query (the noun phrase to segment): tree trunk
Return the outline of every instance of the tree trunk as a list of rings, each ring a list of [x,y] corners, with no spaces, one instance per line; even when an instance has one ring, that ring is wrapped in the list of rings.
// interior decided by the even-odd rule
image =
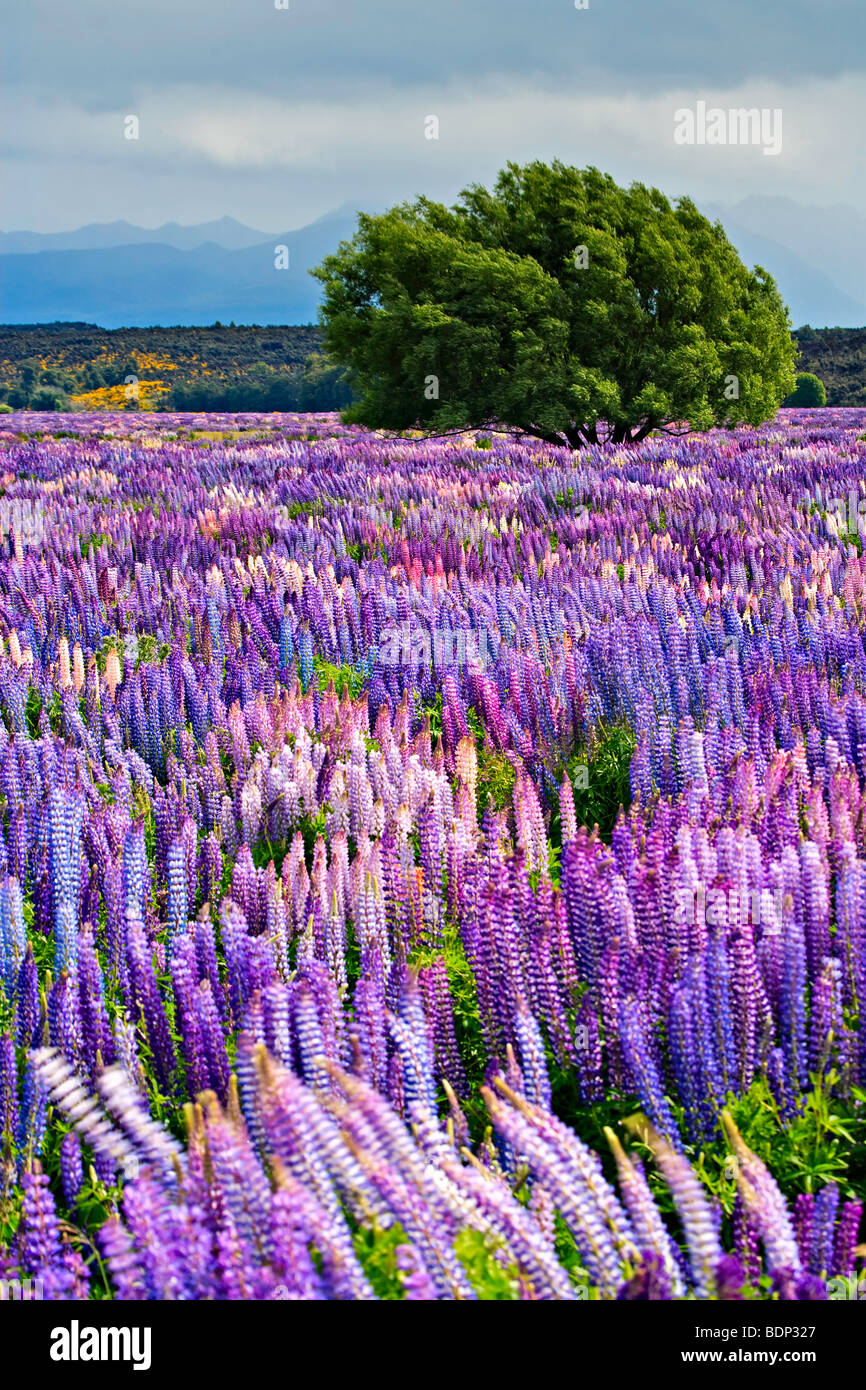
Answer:
[[[585,426],[572,425],[565,431],[570,447],[575,450],[583,443],[594,445],[598,444],[597,426]]]
[[[631,442],[637,443],[641,441],[649,435],[656,426],[654,421],[648,419],[631,435]]]
[[[563,434],[558,434],[544,431],[532,426],[521,427],[524,432],[532,437],[537,438],[555,447],[567,447],[569,442]]]

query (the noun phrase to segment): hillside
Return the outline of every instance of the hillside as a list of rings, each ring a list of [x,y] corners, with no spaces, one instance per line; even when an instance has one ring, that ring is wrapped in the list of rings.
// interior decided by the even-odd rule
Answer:
[[[826,388],[828,406],[854,407],[866,405],[866,327],[854,329],[840,328],[812,329],[807,326],[797,330],[794,336],[798,342],[801,354],[799,370],[812,372],[822,380]]]
[[[85,322],[0,326],[0,399],[19,409],[23,406],[83,410],[160,407],[205,410],[335,409],[348,401],[349,395],[338,370],[329,367],[320,354],[322,331],[314,326],[237,326],[128,328],[107,330]],[[137,394],[128,387],[128,378],[135,377]]]

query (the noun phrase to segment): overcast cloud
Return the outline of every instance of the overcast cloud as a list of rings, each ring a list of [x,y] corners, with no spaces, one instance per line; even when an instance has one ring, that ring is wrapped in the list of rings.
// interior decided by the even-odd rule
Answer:
[[[137,4],[84,0],[74,7],[29,0],[4,19],[0,145],[1,227],[57,230],[122,217],[151,227],[167,220],[198,222],[228,214],[263,230],[291,229],[342,204],[376,207],[423,192],[450,201],[468,181],[489,181],[506,160],[556,156],[579,165],[597,164],[625,182],[636,178],[701,200],[727,204],[750,193],[769,192],[817,204],[849,203],[866,213],[863,129],[866,99],[866,9],[861,0],[835,0],[823,5],[765,0],[719,4],[698,0],[589,0],[589,10],[577,11],[572,0],[438,0],[289,0],[290,10],[277,10],[273,0],[150,0]],[[700,100],[712,105],[780,108],[783,150],[771,158],[754,146],[677,146],[673,141],[674,111]],[[134,113],[141,123],[138,141],[124,139],[124,118]],[[439,116],[439,140],[424,139],[424,120]]]

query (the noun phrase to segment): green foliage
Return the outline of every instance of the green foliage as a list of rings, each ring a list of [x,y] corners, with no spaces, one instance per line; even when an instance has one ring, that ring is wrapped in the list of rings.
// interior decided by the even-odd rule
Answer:
[[[455,1241],[455,1251],[469,1281],[481,1301],[514,1301],[520,1298],[520,1287],[517,1268],[513,1266],[503,1266],[497,1257],[498,1243],[478,1230],[467,1228],[459,1233]]]
[[[478,758],[477,807],[480,818],[489,807],[500,812],[510,805],[516,776],[514,767],[504,752],[495,748],[486,740],[483,722],[474,707],[470,706],[467,712],[467,722],[470,734],[475,740]],[[439,691],[432,702],[417,707],[417,718],[429,718],[431,736],[434,740],[442,735],[442,697]]]
[[[442,957],[447,971],[457,1044],[467,1081],[468,1096],[461,1101],[472,1133],[480,1138],[489,1124],[488,1113],[479,1094],[479,1087],[483,1084],[488,1060],[480,1018],[475,977],[465,954],[459,929],[455,923],[449,922],[441,948],[416,947],[410,955],[409,963],[414,969],[430,964],[438,957]]]
[[[338,666],[316,655],[313,659],[313,667],[320,692],[324,693],[333,681],[336,692],[341,698],[348,692],[351,699],[357,699],[362,692],[364,683],[364,673],[345,663]]]
[[[159,642],[158,638],[152,634],[144,633],[137,638],[137,646],[135,660],[135,669],[146,664],[160,664],[168,658],[171,649],[169,644]]]
[[[627,809],[631,801],[630,766],[635,747],[635,734],[627,724],[599,727],[591,745],[579,747],[567,760],[562,775],[567,776],[572,787],[577,823],[591,828],[597,825],[602,839],[609,841],[621,807]],[[561,845],[561,825],[557,806],[552,815],[550,837],[556,846]]]
[[[478,769],[477,802],[479,815],[483,815],[488,808],[499,811],[510,805],[515,781],[515,770],[505,753],[483,743],[478,752]]]
[[[287,369],[261,361],[253,363],[247,371],[229,378],[200,377],[190,382],[177,384],[171,392],[168,402],[169,408],[176,410],[215,411],[320,411],[341,409],[352,401],[352,394],[343,368],[332,363],[321,354],[312,354],[301,369]]]
[[[404,1296],[403,1286],[397,1264],[397,1247],[408,1243],[408,1239],[398,1222],[384,1229],[374,1222],[372,1225],[361,1227],[356,1230],[353,1237],[356,1253],[377,1297],[387,1301],[401,1300]]]
[[[813,1088],[806,1097],[801,1111],[792,1117],[783,1117],[764,1077],[756,1080],[744,1096],[730,1102],[729,1109],[747,1145],[765,1161],[785,1194],[790,1197],[801,1191],[815,1191],[831,1180],[837,1181],[847,1196],[861,1195],[866,1174],[866,1092],[854,1089],[851,1102],[843,1102],[832,1094],[839,1077],[831,1072],[822,1078],[812,1077]]]
[[[324,354],[313,354],[306,361],[300,382],[298,408],[302,411],[323,411],[340,410],[352,401],[352,389],[343,367],[332,361]]]
[[[797,375],[795,390],[784,402],[785,406],[803,408],[817,408],[824,407],[827,402],[827,393],[823,383],[816,375],[810,372],[802,372]]]
[[[79,536],[79,547],[82,558],[88,558],[88,553],[92,547],[95,550],[100,548],[105,543],[111,544],[111,537],[101,531]]]
[[[65,393],[53,387],[45,387],[34,392],[29,399],[28,408],[35,411],[67,411],[71,409],[69,401]]]
[[[614,441],[642,438],[661,425],[688,420],[692,428],[769,418],[794,385],[794,354],[786,311],[772,279],[763,270],[747,271],[719,224],[711,225],[685,197],[673,207],[661,193],[636,183],[626,190],[597,170],[535,163],[522,168],[510,163],[491,192],[473,185],[451,209],[422,198],[378,216],[360,215],[358,232],[314,272],[325,286],[322,312],[327,352],[352,370],[360,399],[343,418],[377,427],[437,432],[502,423],[556,443],[595,442],[599,422],[607,422]]]

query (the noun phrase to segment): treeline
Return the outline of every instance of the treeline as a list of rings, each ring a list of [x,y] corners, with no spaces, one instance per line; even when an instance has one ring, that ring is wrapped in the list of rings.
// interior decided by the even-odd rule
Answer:
[[[125,357],[134,354],[175,363],[180,370],[191,370],[196,362],[205,361],[210,369],[218,372],[251,365],[261,359],[275,366],[303,365],[308,356],[322,347],[322,330],[314,325],[296,326],[240,326],[217,323],[208,327],[164,326],[107,330],[91,323],[58,323],[48,324],[0,325],[0,363],[13,365],[28,359],[49,360],[68,367],[80,366],[102,356]]]
[[[326,411],[341,410],[352,402],[353,397],[343,369],[331,363],[321,353],[309,356],[301,371],[279,371],[258,363],[244,377],[228,381],[202,377],[172,388],[164,408],[179,411],[265,412],[270,411]]]
[[[322,330],[313,326],[243,326],[216,324],[209,327],[163,327],[108,330],[84,322],[31,325],[0,325],[0,403],[11,409],[65,410],[123,406],[169,410],[334,410],[349,404],[353,396],[341,370],[321,356]],[[122,390],[131,379],[142,384],[140,394]]]
[[[15,363],[2,362],[3,378],[0,382],[0,403],[12,409],[55,410],[71,410],[74,395],[122,385],[130,376],[137,377],[140,370],[136,359],[132,357],[95,363],[89,362],[76,368],[51,364],[43,365],[44,359],[30,356]]]

